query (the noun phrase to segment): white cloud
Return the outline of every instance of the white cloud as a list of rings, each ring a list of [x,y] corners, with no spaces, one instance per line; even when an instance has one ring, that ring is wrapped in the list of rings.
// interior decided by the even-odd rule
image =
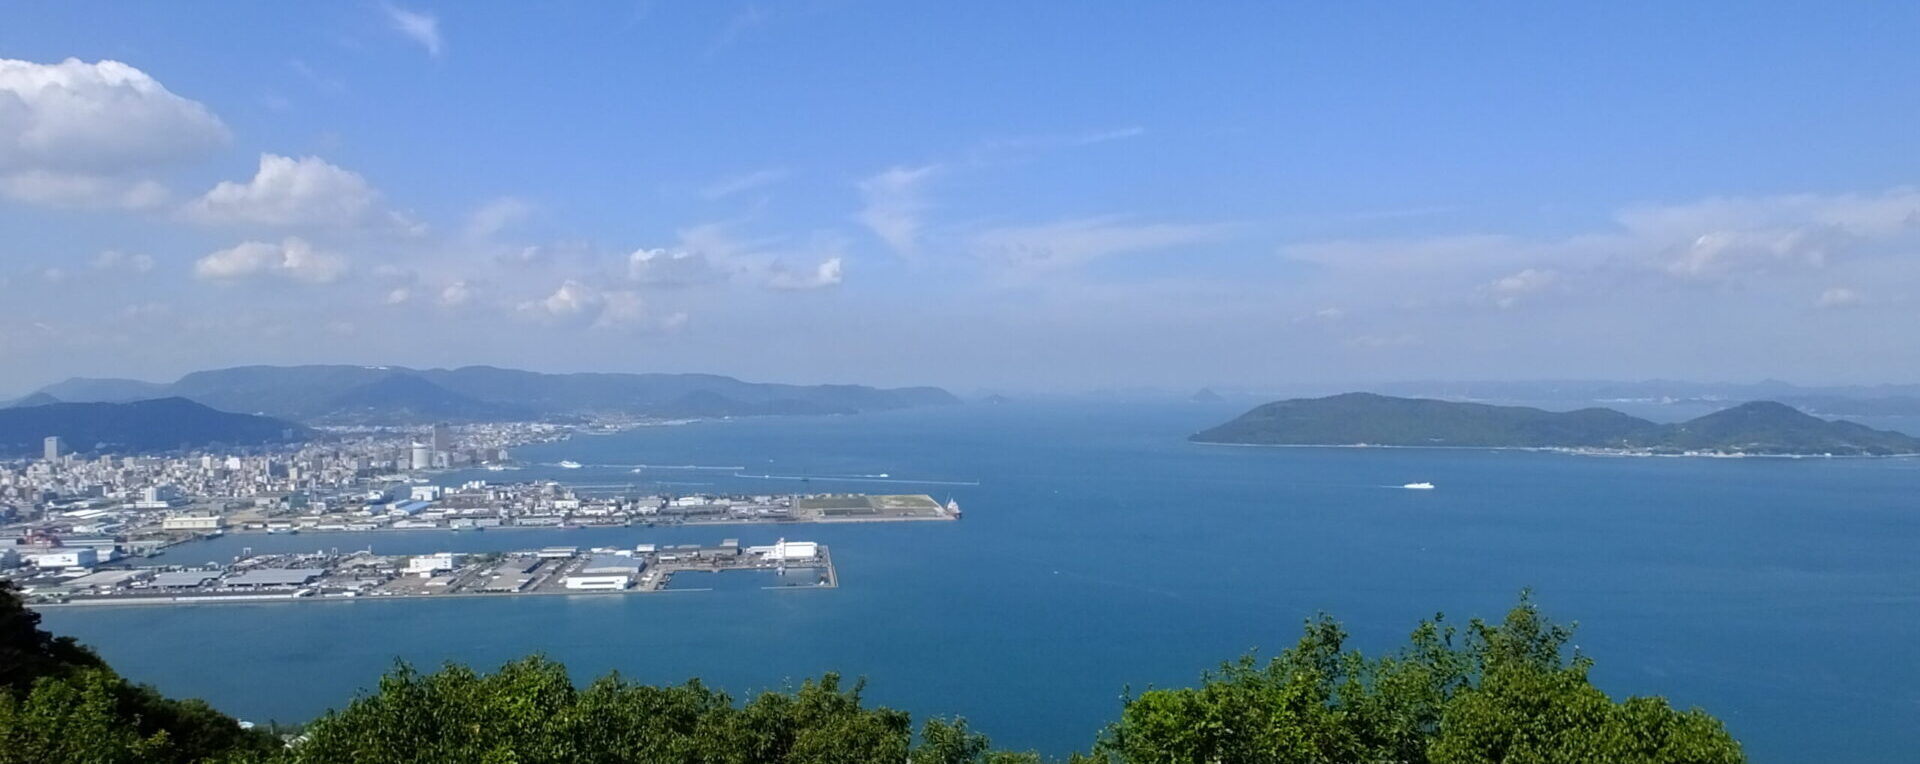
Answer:
[[[75,58],[51,65],[0,58],[0,174],[37,170],[85,175],[114,175],[195,157],[224,144],[230,136],[226,126],[199,103],[176,95],[141,70],[117,61],[83,62]]]
[[[855,218],[897,253],[910,256],[917,253],[919,236],[922,225],[921,216],[928,207],[922,198],[920,186],[940,169],[940,165],[926,165],[918,167],[895,166],[860,181],[858,187],[865,200],[865,205]]]
[[[795,272],[776,266],[770,271],[768,284],[773,288],[787,290],[804,290],[824,288],[839,285],[843,279],[843,259],[835,255],[822,261],[809,271]]]
[[[1615,214],[1614,225],[1549,239],[1493,234],[1450,234],[1419,238],[1339,240],[1290,244],[1279,250],[1287,260],[1306,266],[1317,290],[1380,307],[1413,309],[1484,302],[1513,307],[1525,302],[1524,295],[1550,289],[1579,300],[1651,299],[1677,285],[1699,288],[1765,285],[1817,293],[1821,285],[1808,282],[1863,278],[1855,269],[1901,270],[1900,261],[1920,251],[1920,190],[1895,189],[1880,193],[1719,198],[1681,204],[1632,206]]]
[[[702,253],[685,249],[671,250],[656,248],[637,250],[629,255],[627,262],[627,273],[629,280],[643,284],[666,286],[679,286],[710,282],[724,278],[725,273],[717,267]]]
[[[975,234],[973,241],[976,254],[999,266],[1015,271],[1031,273],[1071,269],[1110,255],[1164,250],[1221,240],[1237,228],[1229,224],[1128,223],[1117,217],[1096,217],[1058,221],[1036,225],[991,229]]]
[[[1487,286],[1494,298],[1496,304],[1503,308],[1512,307],[1524,296],[1536,293],[1552,287],[1559,279],[1559,274],[1555,271],[1547,269],[1527,268],[1495,280]]]
[[[523,302],[518,305],[517,312],[524,317],[544,323],[555,324],[566,324],[582,322],[596,317],[603,306],[603,297],[597,289],[577,281],[567,279],[552,293],[541,299]]]
[[[200,103],[175,95],[140,69],[109,59],[90,64],[73,58],[54,65],[0,58],[0,197],[24,203],[57,207],[150,209],[165,203],[168,194],[163,186],[145,175],[164,166],[204,155],[229,140],[228,128]]]
[[[701,197],[708,200],[716,200],[775,184],[789,177],[788,170],[777,168],[768,168],[715,180],[703,188],[700,193]]]
[[[443,41],[439,29],[437,17],[428,13],[413,11],[386,4],[383,9],[394,29],[419,44],[432,56],[437,57],[441,55],[443,48]]]
[[[337,281],[346,274],[349,266],[345,258],[315,249],[309,242],[297,237],[290,237],[278,244],[255,241],[248,241],[234,247],[209,254],[195,262],[195,276],[203,280],[229,282],[258,279],[279,279],[314,284],[325,284]]]
[[[294,158],[262,153],[255,176],[246,182],[223,181],[186,208],[188,216],[206,223],[236,223],[276,227],[347,228],[389,228],[405,231],[418,231],[418,226],[401,215],[380,209],[380,194],[360,175],[315,157]]]
[[[476,290],[473,285],[464,280],[458,280],[449,284],[442,289],[438,297],[438,304],[445,308],[458,308],[468,304],[474,299]]]
[[[1845,287],[1831,287],[1821,292],[1815,301],[1816,307],[1828,309],[1855,307],[1861,305],[1864,301],[1863,295],[1853,289]]]
[[[547,297],[520,303],[515,312],[523,318],[551,326],[579,327],[583,326],[598,330],[616,330],[625,331],[673,329],[685,323],[686,314],[678,313],[656,318],[651,312],[645,300],[639,293],[631,290],[604,291],[576,280],[567,280]]]
[[[390,290],[384,301],[388,305],[399,305],[404,304],[410,301],[412,296],[411,290],[405,287],[401,287]]]

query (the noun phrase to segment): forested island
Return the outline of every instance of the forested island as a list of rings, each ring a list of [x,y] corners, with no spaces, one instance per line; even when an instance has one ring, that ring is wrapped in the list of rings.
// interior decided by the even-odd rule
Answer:
[[[286,727],[244,725],[197,700],[176,700],[122,678],[86,646],[45,632],[8,583],[0,581],[0,764],[265,764],[358,764],[480,762],[539,764],[1039,764],[1038,754],[997,751],[962,719],[928,719],[916,730],[908,713],[864,703],[861,685],[830,674],[787,691],[761,693],[742,703],[695,680],[676,686],[639,686],[614,675],[577,687],[560,664],[536,657],[512,662],[487,675],[456,664],[425,674],[401,664],[360,696],[308,724]],[[1740,746],[1717,719],[1697,709],[1679,711],[1657,696],[1614,701],[1589,682],[1590,658],[1565,654],[1572,631],[1549,620],[1525,595],[1504,620],[1453,626],[1438,616],[1415,627],[1406,646],[1380,657],[1365,657],[1348,645],[1345,630],[1325,615],[1309,621],[1295,645],[1267,662],[1245,656],[1203,676],[1198,688],[1154,689],[1121,700],[1118,720],[1096,735],[1088,751],[1065,759],[1076,764],[1298,762],[1730,764],[1746,761]]]
[[[1774,401],[1749,402],[1679,423],[1661,424],[1602,407],[1555,413],[1535,408],[1356,393],[1317,398],[1285,400],[1261,405],[1229,422],[1190,436],[1195,442],[1246,445],[1454,447],[1596,450],[1665,454],[1694,453],[1769,455],[1821,455],[1876,456],[1920,454],[1920,439],[1843,420],[1828,421]]]

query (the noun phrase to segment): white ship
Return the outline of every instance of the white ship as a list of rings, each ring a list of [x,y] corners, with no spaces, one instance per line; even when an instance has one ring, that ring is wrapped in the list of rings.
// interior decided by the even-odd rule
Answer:
[[[1436,486],[1430,482],[1416,482],[1403,484],[1402,488],[1413,490],[1433,490]]]
[[[570,460],[565,460],[558,462],[558,466],[564,469],[580,469],[583,465],[578,462]]]

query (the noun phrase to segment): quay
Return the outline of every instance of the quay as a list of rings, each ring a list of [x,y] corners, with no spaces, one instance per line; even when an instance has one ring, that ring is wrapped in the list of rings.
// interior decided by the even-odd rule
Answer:
[[[837,589],[840,580],[826,545],[783,539],[773,545],[744,547],[731,538],[714,546],[641,544],[631,549],[559,547],[486,554],[377,555],[367,552],[262,555],[246,557],[226,566],[173,566],[102,570],[74,578],[21,582],[32,606],[195,605],[276,601],[303,602],[425,598],[560,595],[622,595],[656,593],[687,589],[673,585],[676,574],[693,573],[767,577],[766,589]]]

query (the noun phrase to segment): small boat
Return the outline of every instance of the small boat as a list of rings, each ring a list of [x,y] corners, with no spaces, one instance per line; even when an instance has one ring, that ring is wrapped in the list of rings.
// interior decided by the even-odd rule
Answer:
[[[1433,490],[1436,486],[1430,482],[1416,482],[1403,484],[1402,488],[1413,490]]]
[[[580,469],[583,465],[578,462],[570,460],[565,460],[558,462],[558,466],[565,469]]]

